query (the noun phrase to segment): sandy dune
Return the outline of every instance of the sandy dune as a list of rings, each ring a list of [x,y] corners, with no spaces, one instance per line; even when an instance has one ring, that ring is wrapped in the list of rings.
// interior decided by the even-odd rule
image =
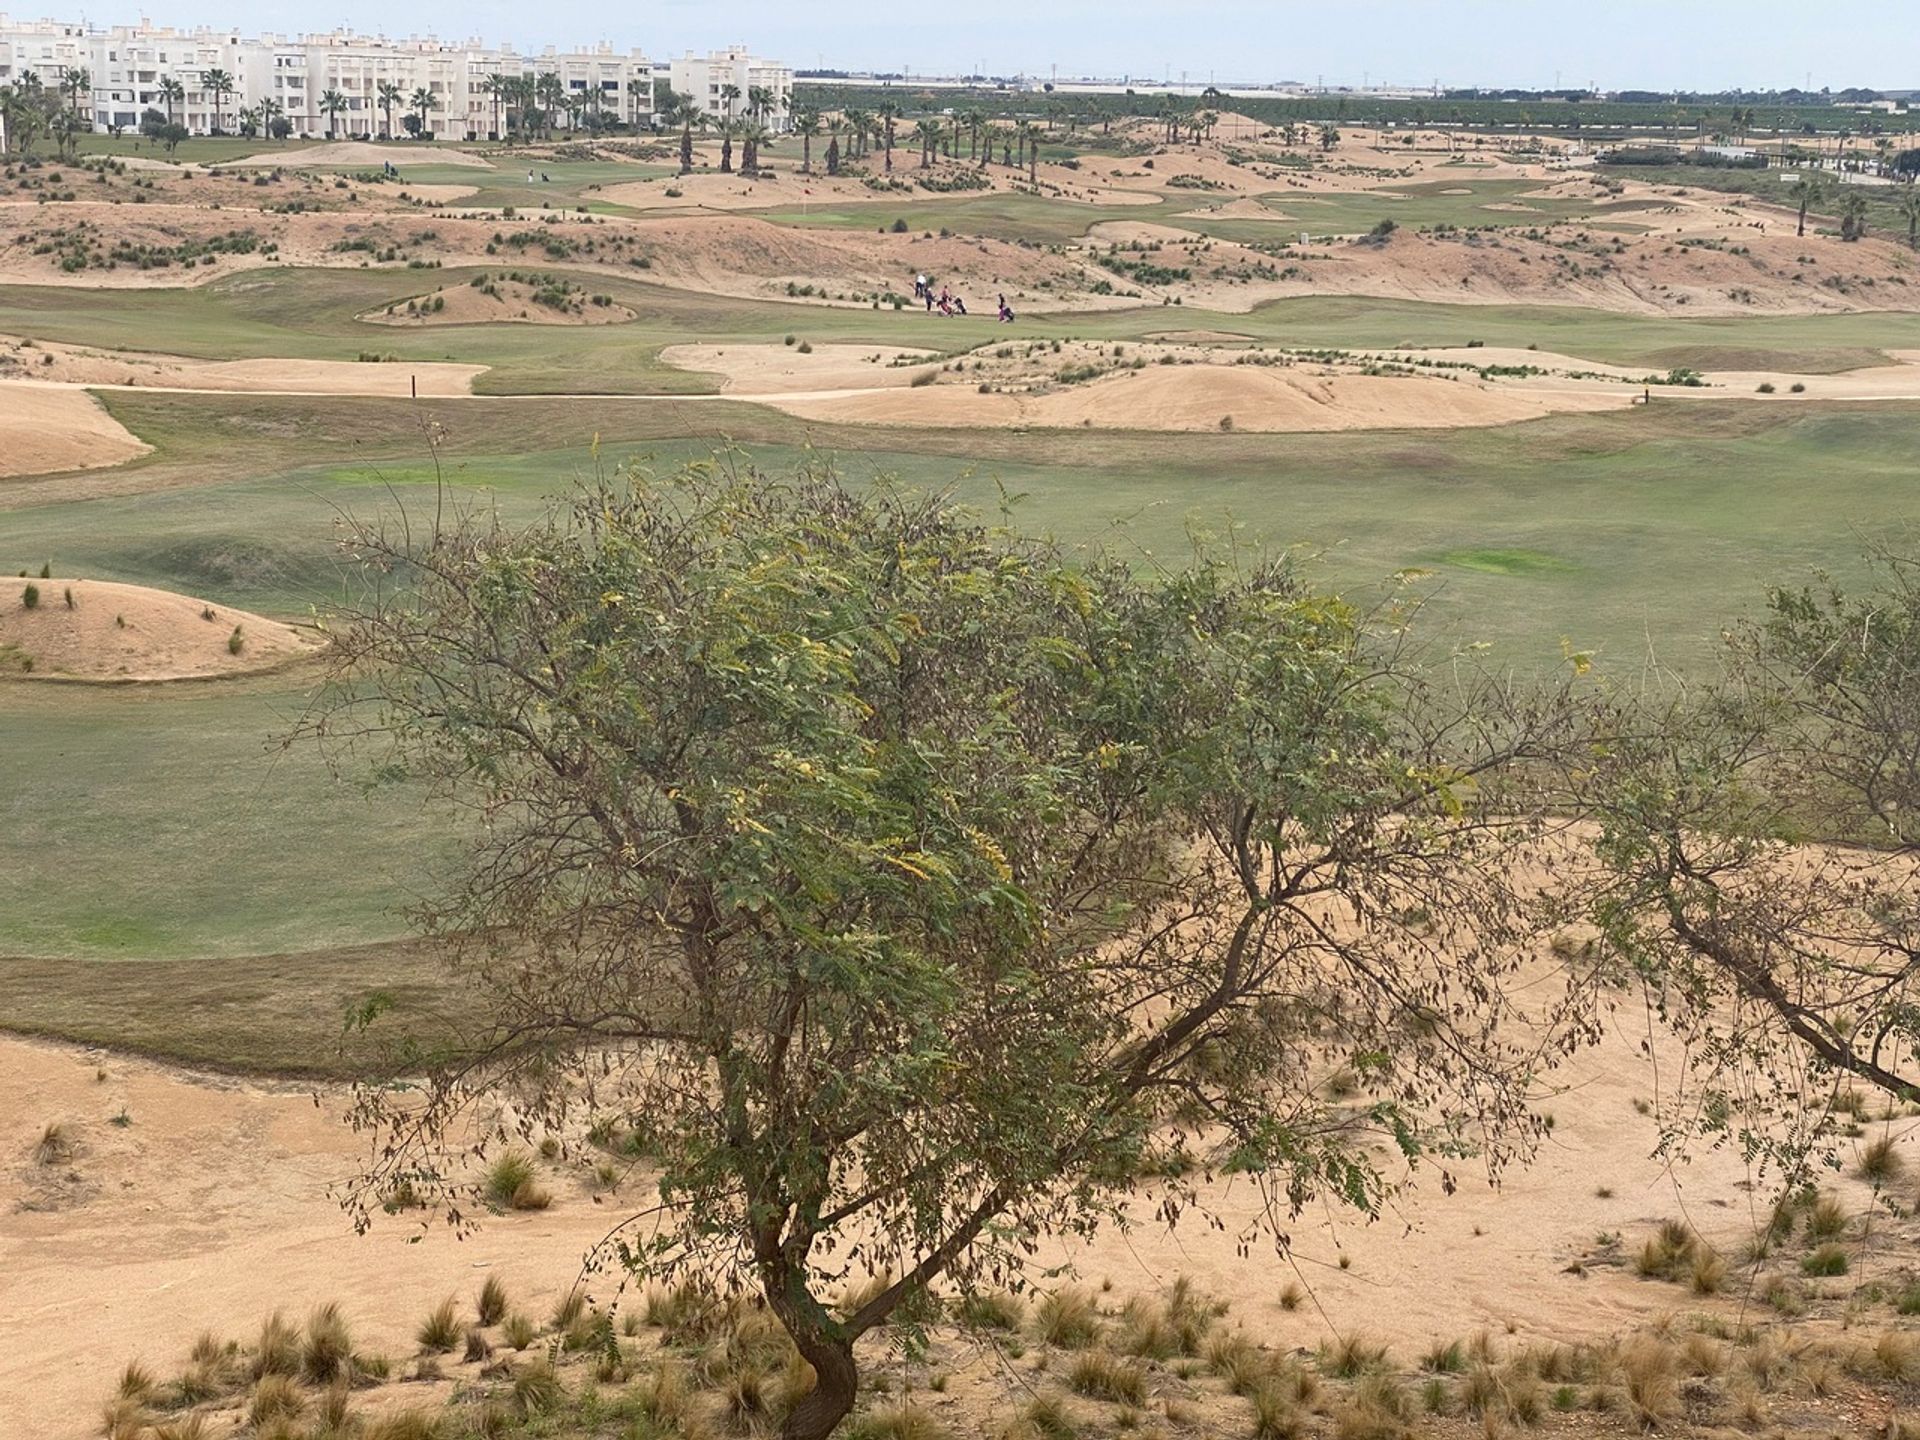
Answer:
[[[719,377],[723,394],[761,394],[772,392],[838,390],[874,387],[906,387],[916,372],[913,362],[929,359],[925,352],[894,347],[835,344],[816,344],[809,354],[800,353],[797,346],[740,344],[687,344],[664,347],[659,358],[669,365]]]
[[[167,591],[56,575],[48,579],[0,578],[0,673],[10,678],[154,682],[215,677],[261,671],[311,651],[318,642],[291,627],[254,614]],[[28,584],[38,589],[38,605],[26,609],[23,595]]]
[[[114,466],[150,452],[151,447],[135,437],[93,398],[82,391],[0,381],[0,478]]]

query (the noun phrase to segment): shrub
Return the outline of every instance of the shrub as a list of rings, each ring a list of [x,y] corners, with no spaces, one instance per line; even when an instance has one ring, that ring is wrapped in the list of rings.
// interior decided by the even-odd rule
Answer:
[[[516,1350],[524,1350],[532,1343],[536,1336],[536,1328],[531,1319],[522,1313],[516,1312],[506,1317],[502,1327],[503,1337],[506,1344]]]
[[[1077,1430],[1070,1413],[1059,1398],[1051,1396],[1035,1397],[1022,1413],[1021,1418],[1025,1431],[1039,1440],[1074,1440]]]
[[[1695,1255],[1691,1263],[1689,1279],[1693,1292],[1700,1295],[1708,1295],[1716,1293],[1722,1288],[1727,1274],[1727,1264],[1719,1255],[1703,1247]]]
[[[1847,1274],[1849,1267],[1849,1256],[1843,1247],[1834,1243],[1826,1243],[1819,1246],[1801,1260],[1801,1272],[1811,1277],[1833,1277]]]
[[[1757,388],[1757,393],[1765,395],[1769,395],[1775,393],[1776,388],[1774,384],[1770,382],[1761,382]]]
[[[1794,394],[1801,394],[1805,393],[1807,387],[1804,383],[1796,381],[1790,387],[1790,392]]]
[[[1067,1349],[1080,1349],[1092,1344],[1100,1333],[1100,1320],[1093,1299],[1082,1290],[1066,1287],[1047,1294],[1036,1306],[1035,1316],[1039,1337],[1050,1344]]]
[[[63,595],[65,606],[70,610],[77,608],[75,598],[71,587],[64,587],[63,591]]]
[[[797,352],[801,354],[809,354],[813,353],[813,348],[810,342],[802,340],[797,347]]]
[[[1299,1440],[1308,1433],[1307,1417],[1292,1400],[1273,1386],[1255,1389],[1250,1398],[1254,1414],[1254,1440]]]
[[[1319,1358],[1322,1369],[1340,1378],[1351,1379],[1378,1369],[1385,1363],[1387,1356],[1386,1347],[1371,1342],[1360,1336],[1351,1335],[1338,1338],[1322,1348]]]
[[[496,1205],[511,1211],[515,1206],[515,1196],[534,1185],[534,1158],[522,1150],[509,1150],[495,1157],[486,1170],[485,1196]]]
[[[1420,1369],[1433,1374],[1451,1374],[1463,1372],[1467,1366],[1464,1348],[1456,1339],[1443,1345],[1437,1342],[1420,1358]]]
[[[240,654],[245,644],[242,627],[237,625],[228,638],[227,645],[228,652],[233,655]]]
[[[40,597],[40,592],[38,586],[29,582],[22,590],[22,603],[24,608],[31,610],[38,608]]]
[[[1807,1210],[1806,1233],[1809,1240],[1818,1241],[1838,1238],[1845,1233],[1848,1221],[1847,1212],[1837,1195],[1826,1194],[1819,1197]]]
[[[43,566],[39,574],[39,578],[44,579],[52,579],[50,561],[43,562]]]
[[[477,1298],[476,1313],[479,1324],[486,1326],[496,1325],[505,1317],[507,1309],[507,1294],[503,1283],[498,1276],[489,1276],[484,1283]]]
[[[576,1287],[571,1289],[557,1302],[553,1318],[554,1328],[564,1331],[573,1326],[580,1318],[585,1311],[588,1297],[585,1292]]]
[[[470,1364],[489,1359],[493,1353],[493,1346],[479,1326],[473,1326],[466,1331],[463,1354],[463,1361]]]
[[[1089,1350],[1077,1356],[1068,1370],[1068,1383],[1075,1392],[1090,1398],[1139,1406],[1145,1403],[1147,1390],[1145,1369],[1136,1361],[1123,1360],[1103,1351]]]
[[[423,1350],[442,1353],[452,1351],[461,1341],[463,1333],[453,1298],[444,1300],[430,1312],[417,1331],[417,1340]]]
[[[429,1409],[419,1408],[392,1414],[371,1423],[361,1433],[361,1440],[441,1440],[445,1433],[445,1422],[440,1413]]]
[[[156,1381],[152,1374],[135,1360],[124,1367],[116,1387],[116,1393],[120,1398],[136,1401],[143,1401],[149,1398],[156,1387]]]

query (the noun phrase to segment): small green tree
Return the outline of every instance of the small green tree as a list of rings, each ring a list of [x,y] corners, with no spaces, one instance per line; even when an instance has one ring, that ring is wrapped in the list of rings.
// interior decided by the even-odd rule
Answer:
[[[1730,634],[1726,680],[1689,690],[1609,745],[1588,790],[1600,824],[1594,849],[1608,880],[1592,910],[1610,955],[1626,963],[1618,978],[1642,986],[1656,1011],[1687,1041],[1694,1077],[1669,1106],[1670,1143],[1731,1143],[1773,1161],[1788,1182],[1804,1179],[1841,1124],[1834,1102],[1848,1086],[1869,1085],[1904,1103],[1920,1091],[1920,897],[1912,866],[1920,850],[1920,563],[1884,552],[1875,557],[1878,585],[1861,595],[1833,586],[1773,591],[1765,619]]]
[[[966,1290],[1017,1279],[1040,1235],[1112,1222],[1139,1195],[1169,1221],[1201,1205],[1203,1176],[1238,1173],[1266,1199],[1254,1228],[1278,1239],[1301,1208],[1323,1198],[1375,1213],[1413,1167],[1502,1166],[1532,1142],[1527,1089],[1582,1016],[1532,992],[1523,1029],[1508,993],[1533,916],[1515,861],[1539,833],[1537,783],[1569,734],[1563,693],[1529,704],[1458,677],[1429,691],[1406,658],[1401,610],[1368,615],[1308,587],[1284,564],[1201,546],[1186,570],[1154,577],[980,523],[938,497],[845,488],[823,472],[783,480],[729,464],[601,481],[530,530],[464,518],[411,545],[403,525],[357,527],[350,548],[369,568],[365,600],[335,625],[334,684],[306,727],[335,759],[423,783],[473,815],[473,863],[462,883],[420,915],[460,975],[490,998],[492,1028],[412,1091],[367,1085],[354,1113],[384,1139],[354,1198],[367,1221],[399,1172],[451,1205],[472,1192],[459,1119],[469,1105],[511,1095],[528,1128],[588,1112],[642,1116],[661,1169],[659,1209],[609,1242],[608,1255],[647,1279],[696,1270],[757,1289],[818,1377],[782,1424],[790,1440],[828,1436],[856,1402],[855,1342],[877,1325],[921,1315],[936,1281]],[[850,1315],[828,1305],[850,1275],[887,1275]]]
[[[38,586],[30,582],[22,590],[22,603],[24,608],[30,610],[38,608],[40,597],[40,592]]]

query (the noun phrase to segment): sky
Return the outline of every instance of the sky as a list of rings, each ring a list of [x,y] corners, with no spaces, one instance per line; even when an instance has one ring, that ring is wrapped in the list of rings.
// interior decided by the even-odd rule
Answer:
[[[975,0],[952,4],[797,3],[793,0],[651,0],[615,7],[591,0],[546,0],[538,6],[492,0],[57,0],[0,0],[17,17],[48,11],[105,25],[148,17],[156,23],[295,32],[347,26],[394,35],[422,34],[512,42],[523,50],[604,41],[660,57],[738,42],[797,66],[937,73],[1130,76],[1219,83],[1280,81],[1537,88],[1596,84],[1601,88],[1695,89],[1815,87],[1920,88],[1920,0],[1830,0],[1824,4],[1755,0],[1323,0]]]

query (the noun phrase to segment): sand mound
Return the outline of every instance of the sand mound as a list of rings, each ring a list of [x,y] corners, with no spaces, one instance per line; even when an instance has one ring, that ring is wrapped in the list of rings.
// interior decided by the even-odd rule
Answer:
[[[479,283],[450,286],[358,316],[367,323],[415,327],[499,323],[550,325],[599,325],[623,323],[635,319],[635,312],[604,297],[595,298],[579,284],[536,276],[516,279],[499,276],[482,276]]]
[[[402,144],[384,144],[362,141],[343,141],[326,143],[279,153],[269,152],[223,163],[235,167],[268,167],[288,169],[348,167],[380,168],[385,162],[399,167],[429,165],[460,166],[493,169],[490,161],[458,149]]]
[[[444,203],[462,199],[478,193],[478,187],[473,185],[409,183],[401,194],[425,202]]]
[[[0,578],[0,673],[11,677],[105,681],[163,681],[236,675],[269,668],[313,649],[315,643],[289,626],[247,612],[148,587],[57,577],[49,579]],[[29,585],[37,589],[37,603],[30,610],[24,602]]]
[[[98,468],[120,464],[149,452],[152,448],[139,440],[84,391],[35,385],[0,382],[0,478]]]
[[[955,384],[850,396],[768,398],[767,402],[805,417],[867,423],[945,427],[996,426],[1171,431],[1321,432],[1360,429],[1449,428],[1503,425],[1560,411],[1626,407],[1632,392],[1540,392],[1424,377],[1325,376],[1251,366],[1192,365],[1113,374],[1091,382],[1045,393],[983,395]]]

